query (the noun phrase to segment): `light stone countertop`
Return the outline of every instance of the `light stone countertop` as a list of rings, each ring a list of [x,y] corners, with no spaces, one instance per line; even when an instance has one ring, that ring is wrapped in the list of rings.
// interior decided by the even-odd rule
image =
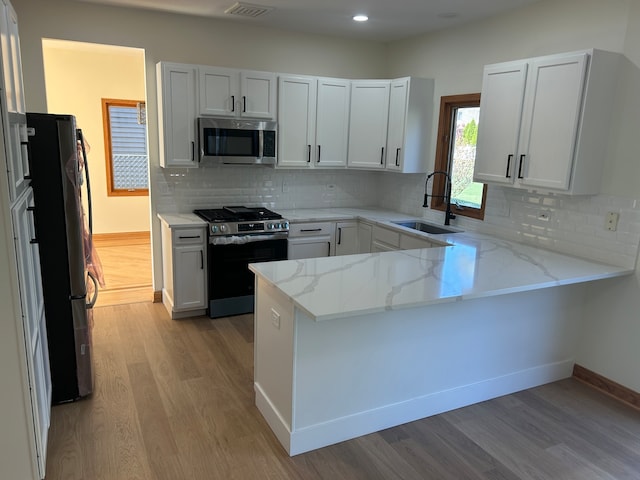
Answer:
[[[431,236],[393,225],[390,221],[409,220],[411,216],[388,211],[346,208],[342,209],[308,209],[278,211],[289,221],[330,221],[360,219],[395,228],[417,236],[448,242],[450,246],[421,249],[250,264],[250,269],[258,276],[277,288],[313,319],[323,320],[447,302],[519,292],[615,277],[632,273],[631,269],[594,262],[474,232],[466,232]]]
[[[158,213],[157,215],[159,219],[165,223],[171,228],[198,227],[207,227],[207,222],[196,215],[192,213]]]

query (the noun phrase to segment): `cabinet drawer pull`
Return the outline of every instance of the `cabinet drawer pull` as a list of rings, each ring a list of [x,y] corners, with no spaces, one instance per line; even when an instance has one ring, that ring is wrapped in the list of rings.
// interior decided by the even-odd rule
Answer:
[[[380,164],[383,165],[384,163],[384,147],[382,147],[381,150],[381,160]]]
[[[307,163],[310,163],[311,161],[311,145],[308,145],[308,158]]]
[[[323,230],[321,228],[317,228],[315,229],[301,229],[300,232],[319,232]]]
[[[506,172],[505,178],[511,178],[510,173],[509,175],[511,160],[512,160],[514,155],[513,154],[509,154],[507,163]]]
[[[202,238],[198,235],[194,236],[181,236],[177,237],[180,239],[198,239]]]
[[[517,178],[520,179],[522,179],[522,169],[524,157],[527,155],[523,154],[519,156],[521,157],[520,158],[519,165],[518,174]]]
[[[235,97],[233,94],[231,97],[232,102],[231,105],[232,109],[231,107],[231,112],[235,112]]]

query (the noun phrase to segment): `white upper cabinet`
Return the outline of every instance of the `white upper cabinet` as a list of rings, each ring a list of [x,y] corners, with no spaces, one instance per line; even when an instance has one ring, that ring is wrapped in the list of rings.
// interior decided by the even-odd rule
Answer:
[[[329,167],[346,167],[350,91],[349,90],[349,80],[295,76],[281,76],[279,80],[278,105],[279,140],[278,167],[315,168]]]
[[[385,152],[387,141],[387,132],[389,105],[390,80],[353,80],[351,90],[351,100],[348,149],[348,166],[354,168],[385,169]]]
[[[217,67],[201,67],[199,69],[199,115],[257,118],[274,119],[276,110],[276,74],[270,72],[248,71]]]
[[[160,167],[198,167],[196,151],[196,112],[197,100],[196,79],[198,70],[196,66],[161,62],[157,64],[158,119],[159,127]]]
[[[349,133],[350,98],[350,81],[341,79],[319,78],[317,92],[316,142],[316,166],[321,167],[345,167],[347,163],[347,153]]]
[[[407,77],[391,80],[390,91],[386,159],[386,170],[404,173],[423,173],[427,171],[427,161],[429,154],[429,141],[430,135],[429,126],[432,120],[434,84],[432,79],[411,78]]]
[[[478,181],[503,184],[531,190],[554,191],[571,194],[595,194],[599,191],[606,151],[609,121],[612,113],[620,54],[596,50],[589,50],[487,66],[484,72],[474,179]]]
[[[315,137],[317,86],[317,80],[311,77],[291,76],[280,76],[278,84],[278,167],[290,167],[305,168],[314,164],[312,157],[315,150]]]

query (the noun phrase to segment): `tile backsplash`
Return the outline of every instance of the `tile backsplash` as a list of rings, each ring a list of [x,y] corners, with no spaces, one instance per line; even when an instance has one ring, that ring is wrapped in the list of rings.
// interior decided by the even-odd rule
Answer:
[[[488,187],[484,222],[459,216],[452,223],[462,228],[482,232],[564,253],[631,268],[635,268],[640,241],[640,199],[605,195],[583,196],[571,196],[530,192],[492,185]],[[379,205],[439,223],[443,221],[444,213],[422,207],[425,185],[425,175],[393,175],[381,182]],[[619,219],[615,232],[606,229],[606,217],[608,212],[618,213]]]
[[[155,189],[154,200],[157,212],[164,213],[177,213],[190,212],[197,208],[215,208],[227,205],[263,206],[274,209],[307,208],[352,207],[372,206],[377,204],[377,174],[373,172],[346,170],[283,170],[260,166],[205,165],[197,169],[161,168],[155,169]]]
[[[211,208],[226,205],[266,206],[273,209],[351,207],[376,207],[397,211],[439,223],[443,221],[443,213],[422,207],[426,176],[422,174],[402,174],[347,170],[278,170],[270,167],[204,165],[197,169],[154,169],[154,199],[157,213],[176,213],[189,212],[197,208]],[[565,253],[632,268],[635,266],[640,242],[640,199],[603,195],[572,197],[561,195],[534,193],[490,185],[488,190],[485,220],[481,222],[458,216],[453,223],[464,229],[488,233]],[[608,231],[605,227],[607,212],[619,213],[619,220],[616,231]]]

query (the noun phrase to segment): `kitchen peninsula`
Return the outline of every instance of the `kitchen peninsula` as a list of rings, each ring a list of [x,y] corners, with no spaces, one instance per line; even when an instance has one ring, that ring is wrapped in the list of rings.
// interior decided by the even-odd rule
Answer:
[[[472,232],[437,235],[437,240],[451,246],[254,264],[249,267],[256,275],[255,347],[255,377],[256,404],[287,452],[294,455],[403,423],[570,376],[580,329],[585,282],[629,274],[633,269],[602,264]],[[342,213],[386,227],[406,217],[345,212]],[[309,220],[319,220],[321,216],[306,214]]]

